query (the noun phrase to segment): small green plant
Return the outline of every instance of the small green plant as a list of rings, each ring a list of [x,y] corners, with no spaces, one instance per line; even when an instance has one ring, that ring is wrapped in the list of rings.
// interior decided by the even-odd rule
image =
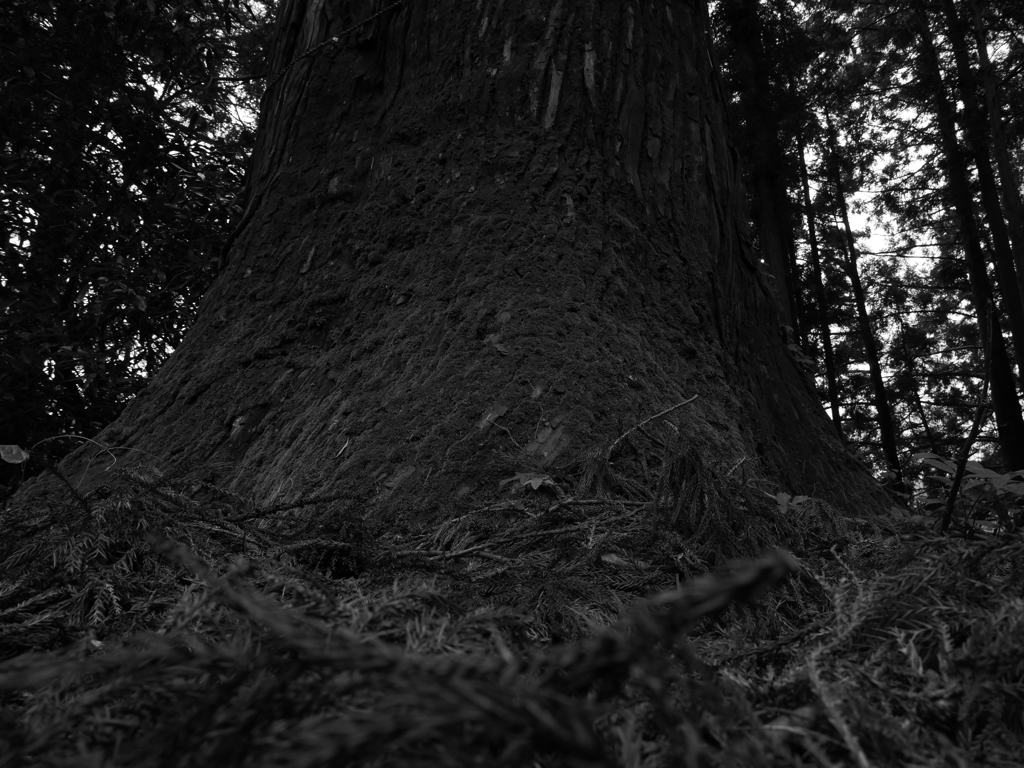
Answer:
[[[968,461],[965,465],[953,516],[967,525],[971,523],[988,532],[1009,532],[1018,530],[1024,523],[1024,472],[1016,471],[1001,474],[975,461]],[[926,481],[929,494],[923,503],[925,510],[940,515],[947,506],[950,493],[957,493],[954,488],[957,471],[956,462],[933,453],[918,453],[914,458],[940,471],[927,476]]]
[[[16,445],[0,445],[0,459],[8,463],[12,463],[16,464],[25,462],[29,457],[28,453]]]
[[[542,488],[554,488],[555,485],[550,476],[532,472],[520,472],[514,476],[503,480],[499,482],[499,488],[503,488],[508,483],[516,483],[522,487],[529,487],[533,490],[536,491]]]

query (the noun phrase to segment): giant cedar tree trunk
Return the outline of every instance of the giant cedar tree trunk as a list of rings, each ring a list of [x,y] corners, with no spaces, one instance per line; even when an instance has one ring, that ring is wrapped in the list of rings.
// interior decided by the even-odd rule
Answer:
[[[877,509],[882,498],[860,464],[844,453],[806,374],[792,361],[779,333],[778,309],[750,246],[736,154],[727,142],[723,98],[711,59],[703,2],[687,0],[659,4],[568,0],[408,0],[376,17],[381,3],[287,0],[281,10],[272,82],[264,100],[248,192],[248,210],[225,272],[205,299],[196,325],[153,383],[99,439],[149,452],[163,466],[274,505],[314,498],[354,499],[333,509],[429,521],[511,490],[498,482],[519,472],[547,476],[568,492],[643,495],[613,464],[631,440],[610,443],[639,422],[697,394],[697,400],[667,416],[706,471],[721,478],[739,465],[766,490],[781,488],[831,499],[848,508]],[[106,460],[92,448],[85,486],[98,481]],[[643,429],[667,445],[674,433],[661,418]],[[67,466],[84,472],[86,452]]]

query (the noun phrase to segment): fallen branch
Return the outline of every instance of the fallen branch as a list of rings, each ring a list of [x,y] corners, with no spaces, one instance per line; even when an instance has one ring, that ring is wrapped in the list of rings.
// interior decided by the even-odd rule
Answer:
[[[672,412],[692,402],[698,398],[697,394],[690,398],[674,405],[665,410],[646,419],[628,430],[615,440],[611,444],[606,452],[606,458],[610,456],[616,446],[633,432],[645,426],[652,421],[667,415]]]

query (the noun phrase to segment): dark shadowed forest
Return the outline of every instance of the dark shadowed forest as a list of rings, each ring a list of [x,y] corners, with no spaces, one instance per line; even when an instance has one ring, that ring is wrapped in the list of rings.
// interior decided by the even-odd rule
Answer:
[[[6,0],[0,17],[0,766],[1018,766],[1024,742],[1024,6],[1016,0],[658,0]]]

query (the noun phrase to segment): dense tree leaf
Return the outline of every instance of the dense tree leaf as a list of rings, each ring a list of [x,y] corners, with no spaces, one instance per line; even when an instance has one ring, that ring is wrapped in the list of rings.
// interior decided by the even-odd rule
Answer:
[[[0,69],[6,74],[0,94],[0,246],[4,251],[0,273],[0,437],[24,445],[64,431],[89,436],[114,418],[181,339],[207,286],[220,268],[220,250],[233,221],[253,132],[244,116],[257,108],[264,42],[270,27],[269,5],[235,0],[169,2],[96,2],[13,0],[0,7]]]

